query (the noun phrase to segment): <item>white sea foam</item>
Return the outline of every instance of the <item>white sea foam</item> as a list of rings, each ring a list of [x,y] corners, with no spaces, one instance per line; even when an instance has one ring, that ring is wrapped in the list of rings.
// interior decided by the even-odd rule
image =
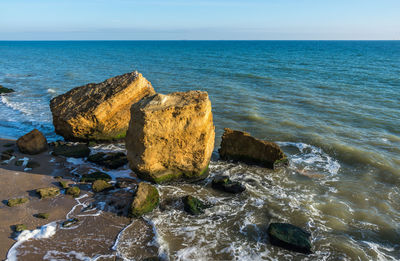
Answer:
[[[25,230],[20,233],[16,238],[17,242],[13,245],[9,251],[8,250],[7,259],[8,261],[12,261],[17,260],[18,248],[21,244],[29,240],[34,239],[40,239],[49,238],[53,236],[56,232],[57,224],[56,222],[52,222],[50,223],[45,225],[38,229],[32,230]]]
[[[48,91],[46,92],[53,94],[57,93],[56,92],[56,90],[50,88],[46,90]]]
[[[292,155],[288,156],[292,164],[293,164],[302,171],[309,174],[329,174],[336,175],[340,169],[340,165],[338,161],[327,154],[320,148],[307,144],[303,143],[287,142],[276,142],[282,147],[296,147],[299,151],[299,153]]]
[[[100,152],[125,152],[126,154],[125,144],[123,143],[119,143],[117,144],[98,144],[94,146],[91,147],[91,154],[94,154]]]
[[[3,104],[4,104],[8,107],[16,111],[22,112],[22,113],[27,115],[31,115],[33,114],[32,110],[30,110],[26,103],[20,102],[10,101],[9,97],[3,96],[1,96],[1,100]]]
[[[3,162],[4,164],[8,164],[16,158],[17,157],[13,156],[8,160],[4,160]]]

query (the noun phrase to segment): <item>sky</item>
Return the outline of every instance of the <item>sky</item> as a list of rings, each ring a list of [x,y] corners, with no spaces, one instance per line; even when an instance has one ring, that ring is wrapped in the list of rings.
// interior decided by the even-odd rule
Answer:
[[[203,1],[185,0],[77,0],[0,0],[0,40],[400,40],[400,0],[229,0],[207,0]]]

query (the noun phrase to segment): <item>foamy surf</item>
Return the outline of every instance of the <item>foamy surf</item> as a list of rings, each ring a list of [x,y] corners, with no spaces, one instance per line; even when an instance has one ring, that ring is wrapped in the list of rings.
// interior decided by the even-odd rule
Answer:
[[[57,222],[52,222],[43,226],[39,229],[31,230],[25,230],[23,231],[17,236],[16,241],[17,241],[11,248],[8,252],[6,261],[17,261],[17,255],[18,251],[17,249],[20,245],[29,240],[38,239],[50,238],[51,237],[56,233],[57,226]]]

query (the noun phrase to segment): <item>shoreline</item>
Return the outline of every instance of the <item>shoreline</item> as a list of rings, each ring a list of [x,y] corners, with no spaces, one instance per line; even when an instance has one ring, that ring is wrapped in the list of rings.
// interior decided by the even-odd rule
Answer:
[[[115,258],[119,256],[118,241],[121,237],[139,233],[146,236],[142,241],[142,246],[146,246],[149,242],[154,240],[154,234],[153,227],[142,219],[131,219],[121,212],[126,212],[132,197],[132,192],[127,190],[114,190],[104,194],[91,192],[90,185],[74,181],[77,172],[86,172],[93,168],[88,164],[75,165],[67,158],[51,155],[51,149],[37,155],[27,155],[19,152],[14,140],[6,139],[0,139],[0,153],[13,148],[15,157],[6,164],[0,165],[0,198],[2,202],[0,209],[0,259],[5,260],[11,255],[10,261],[17,259],[17,256],[24,256],[24,260],[36,260],[41,259],[48,254],[52,258],[64,258],[74,253],[86,253],[90,259],[97,255],[104,258]],[[35,190],[39,188],[50,187],[59,187],[60,175],[63,181],[76,184],[81,190],[80,196],[75,198],[61,190],[60,195],[52,198],[40,199]],[[157,256],[158,247],[154,246],[148,249],[141,249],[139,245],[135,250],[134,256],[139,258]],[[38,240],[31,240],[33,234],[44,232],[36,230],[51,224],[56,227],[53,235],[49,235],[49,238],[43,237]],[[30,170],[14,164],[17,159],[27,158],[40,164],[40,166]],[[15,224],[24,224],[30,231],[19,241],[15,240],[18,235],[13,229]],[[7,206],[7,199],[26,197],[30,202],[12,207]],[[80,219],[78,224],[70,228],[63,227],[63,222],[72,218]],[[34,216],[39,213],[49,213],[49,219],[41,219]],[[66,248],[71,250],[64,253],[57,248]],[[78,235],[80,244],[76,245],[73,243]],[[98,237],[103,242],[96,242]],[[118,201],[120,205],[112,206]],[[8,144],[14,144],[11,146],[3,147]],[[23,252],[30,253],[28,257]],[[50,246],[44,247],[47,243]],[[132,176],[132,181],[136,180]],[[122,210],[120,206],[125,206]]]

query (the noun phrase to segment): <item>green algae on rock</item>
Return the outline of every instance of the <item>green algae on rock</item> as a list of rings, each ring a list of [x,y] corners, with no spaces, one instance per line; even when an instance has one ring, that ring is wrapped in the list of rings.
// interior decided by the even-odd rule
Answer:
[[[14,227],[15,232],[21,232],[25,230],[27,230],[27,226],[24,224],[16,224]]]
[[[48,214],[50,213],[39,213],[34,216],[37,218],[44,219],[48,219],[50,215]]]
[[[67,196],[68,195],[72,195],[74,197],[79,197],[80,193],[80,188],[76,186],[72,187],[69,187],[66,191]]]
[[[90,151],[89,147],[85,144],[78,144],[76,145],[67,143],[67,144],[58,145],[54,146],[53,153],[53,155],[58,156],[70,157],[77,158],[81,158],[88,157],[90,153]]]
[[[67,181],[60,181],[59,183],[60,187],[64,189],[68,189],[69,187],[69,182]]]
[[[25,198],[19,198],[9,199],[7,203],[7,204],[9,207],[13,207],[19,205],[29,202],[29,199],[24,197]]]
[[[131,206],[130,214],[134,217],[139,217],[143,215],[144,214],[151,212],[159,203],[160,198],[159,195],[158,191],[156,187],[150,184],[144,182],[140,182],[142,183],[139,183],[138,188],[135,194],[133,202]]]
[[[99,179],[100,180],[95,180],[92,185],[92,190],[95,192],[101,192],[112,188],[113,186],[107,182],[103,180]]]
[[[290,250],[302,253],[309,254],[311,253],[311,242],[309,238],[311,235],[310,233],[305,231],[302,229],[291,224],[285,223],[271,223],[268,228],[268,234],[270,238],[270,242],[274,245]]]
[[[96,172],[82,175],[81,179],[79,180],[82,182],[86,182],[90,183],[93,182],[97,180],[111,181],[111,176],[103,172],[98,171]]]
[[[49,198],[54,197],[60,194],[60,190],[58,188],[54,187],[49,187],[45,188],[41,188],[36,190],[36,192],[40,195],[41,199]]]
[[[202,201],[195,197],[189,195],[182,198],[182,201],[184,205],[184,210],[190,214],[195,215],[203,214],[204,213],[204,209],[208,207],[202,202]]]

